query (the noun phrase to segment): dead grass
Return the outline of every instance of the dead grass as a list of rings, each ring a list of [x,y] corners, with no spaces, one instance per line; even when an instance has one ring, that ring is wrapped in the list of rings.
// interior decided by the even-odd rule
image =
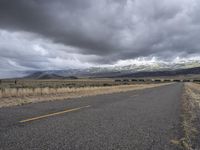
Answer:
[[[124,85],[111,86],[101,87],[93,87],[73,88],[65,88],[67,87],[59,88],[51,88],[47,87],[43,88],[22,88],[18,89],[14,88],[7,88],[0,91],[0,107],[6,107],[16,105],[20,105],[28,103],[32,103],[46,101],[59,100],[71,98],[76,98],[80,97],[98,95],[102,94],[106,94],[122,92],[137,90],[155,87],[170,84],[168,83],[163,83],[161,84],[144,84]]]
[[[198,91],[200,86],[198,84],[192,83],[186,83],[184,87],[184,91],[182,99],[182,114],[181,118],[182,120],[183,136],[178,142],[181,147],[186,150],[191,150],[195,149],[194,146],[194,141],[199,131],[197,129],[193,122],[196,118],[196,113],[195,109],[198,107],[199,110],[200,106],[199,108],[200,91]]]
[[[187,91],[186,92],[188,93],[195,103],[196,106],[197,104],[200,109],[200,84],[192,83],[187,83],[186,85],[186,89]]]

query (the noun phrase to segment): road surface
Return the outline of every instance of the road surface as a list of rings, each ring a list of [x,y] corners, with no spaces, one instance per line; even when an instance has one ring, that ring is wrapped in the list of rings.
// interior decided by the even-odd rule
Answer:
[[[86,150],[168,150],[178,149],[173,145],[171,144],[170,140],[178,138],[180,134],[180,101],[183,84],[178,83],[149,89],[113,94],[94,96],[68,100],[47,102],[32,104],[21,106],[5,108],[0,108],[0,149],[4,150]]]

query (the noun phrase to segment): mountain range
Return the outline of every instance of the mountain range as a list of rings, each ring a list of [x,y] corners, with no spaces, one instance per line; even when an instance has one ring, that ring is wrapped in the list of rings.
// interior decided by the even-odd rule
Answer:
[[[148,62],[142,61],[128,63],[124,63],[115,65],[109,65],[92,67],[88,68],[78,69],[68,69],[56,70],[58,69],[50,70],[30,70],[22,71],[24,70],[18,71],[14,70],[10,71],[1,71],[0,74],[0,79],[18,78],[35,79],[73,79],[77,77],[92,77],[90,78],[97,77],[129,77],[127,76],[136,77],[158,76],[186,75],[189,74],[200,74],[200,60],[196,59],[195,61],[181,60],[182,61],[173,62],[151,61]],[[126,65],[121,65],[123,64],[128,64]]]
[[[138,65],[132,64],[134,65],[115,66],[95,67],[84,69],[78,69],[58,70],[53,70],[33,71],[26,71],[28,72],[24,73],[28,75],[24,78],[41,79],[62,79],[66,78],[71,79],[76,79],[76,77],[140,77],[161,76],[170,76],[181,75],[196,74],[200,74],[200,64],[197,60],[196,62],[184,63],[162,63],[148,64]]]

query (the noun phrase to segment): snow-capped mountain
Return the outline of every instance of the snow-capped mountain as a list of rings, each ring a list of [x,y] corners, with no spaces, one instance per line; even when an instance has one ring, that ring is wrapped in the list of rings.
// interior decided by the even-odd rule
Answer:
[[[130,62],[121,62],[117,64],[113,65],[108,65],[83,69],[78,69],[56,70],[42,70],[20,71],[16,72],[16,77],[14,72],[12,72],[12,76],[6,76],[6,78],[23,77],[38,79],[39,78],[60,78],[73,76],[76,77],[109,77],[132,76],[147,76],[152,74],[153,76],[156,72],[159,75],[163,74],[164,75],[173,75],[180,74],[200,74],[200,60],[180,60],[176,61],[168,62],[153,60],[149,61],[137,60],[138,61]]]
[[[133,72],[131,73],[138,72],[142,72],[147,71],[151,72],[156,71],[169,71],[183,69],[191,68],[200,67],[200,60],[191,61],[187,61],[181,60],[183,61],[175,62],[159,62],[144,63],[138,64],[120,65],[113,65],[102,67],[93,67],[88,69],[88,72],[92,73],[109,72],[125,72],[123,73],[129,72]]]

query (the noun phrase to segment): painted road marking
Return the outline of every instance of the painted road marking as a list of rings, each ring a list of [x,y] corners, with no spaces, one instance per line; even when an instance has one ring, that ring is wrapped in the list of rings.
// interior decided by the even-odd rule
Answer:
[[[76,108],[70,109],[69,109],[62,111],[48,114],[35,117],[23,120],[22,120],[18,122],[23,123],[37,120],[49,117],[62,114],[74,111],[80,110],[81,109],[90,107],[90,105],[86,106]]]

